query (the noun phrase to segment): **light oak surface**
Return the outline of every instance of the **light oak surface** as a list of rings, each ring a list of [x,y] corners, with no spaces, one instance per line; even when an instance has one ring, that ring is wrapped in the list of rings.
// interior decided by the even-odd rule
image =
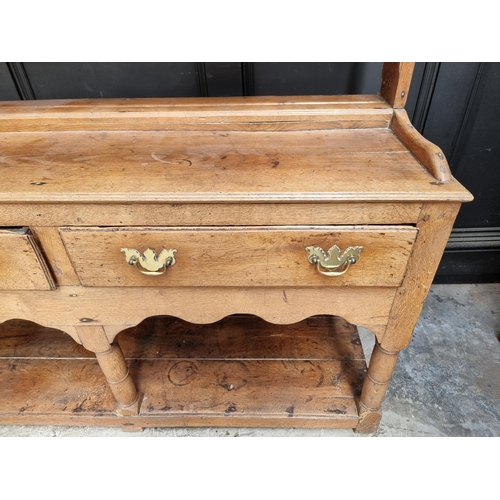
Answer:
[[[135,286],[146,287],[169,286],[263,286],[302,287],[319,286],[323,287],[356,286],[397,286],[401,283],[417,232],[414,228],[402,226],[395,228],[388,226],[347,226],[299,227],[245,227],[234,229],[219,227],[203,228],[122,228],[61,229],[61,236],[83,286]],[[364,246],[359,259],[344,275],[333,278],[321,274],[307,261],[306,246],[321,246],[326,253],[334,244],[344,251],[349,247]],[[176,263],[160,276],[145,276],[128,263],[121,248],[137,249],[141,254],[148,248],[155,249],[158,255],[164,249],[176,249],[175,259]]]
[[[264,130],[268,131],[283,130],[303,130],[337,128],[362,128],[387,127],[392,114],[392,108],[381,96],[375,95],[357,96],[333,96],[247,97],[196,99],[94,99],[18,102],[14,104],[10,102],[0,103],[0,132],[64,131],[141,130],[153,131],[180,130]]]
[[[415,63],[411,62],[390,62],[384,64],[382,73],[381,96],[385,98],[392,107],[397,108],[404,108],[409,94],[412,77],[414,69]]]
[[[0,230],[0,290],[47,290],[54,289],[55,285],[44,259],[33,237],[28,228],[12,229]]]
[[[372,433],[380,422],[382,402],[400,351],[407,347],[460,206],[473,198],[452,176],[442,152],[413,129],[404,110],[413,68],[412,63],[385,63],[380,95],[195,99],[141,99],[42,101],[0,104],[0,236],[0,334],[0,383],[5,389],[0,400],[0,422],[78,425],[110,425],[128,428],[183,425],[349,427]],[[324,276],[307,260],[306,247],[315,245],[323,248],[363,246],[359,259],[343,276]],[[125,261],[124,247],[140,250],[176,248],[176,263],[160,276],[145,276]],[[377,344],[367,372],[354,324],[373,331]]]
[[[444,183],[453,182],[453,178],[449,166],[443,153],[440,148],[433,144],[418,133],[411,123],[405,110],[395,110],[391,128],[402,141],[422,163],[437,180]]]
[[[459,209],[459,204],[430,204],[423,207],[417,226],[419,230],[419,237],[416,242],[413,251],[414,255],[410,262],[403,282],[395,297],[389,322],[381,344],[387,351],[398,351],[407,347],[410,341],[414,326],[418,319],[425,299],[429,291],[440,261],[440,257],[443,253]]]
[[[13,318],[30,320],[46,326],[60,328],[80,342],[74,331],[74,327],[87,324],[125,327],[137,325],[146,317],[164,314],[172,315],[193,323],[203,324],[212,323],[232,314],[242,313],[256,315],[273,324],[291,324],[317,314],[337,314],[352,323],[368,328],[381,337],[386,327],[389,314],[397,288],[384,287],[316,287],[306,288],[180,287],[161,288],[145,287],[96,287],[64,286],[48,294],[44,292],[3,292],[0,304],[0,322]],[[114,336],[108,336],[109,343],[114,340]],[[113,329],[114,334],[118,333],[119,329]]]
[[[80,283],[78,276],[76,274],[62,243],[58,228],[52,227],[44,227],[32,226],[31,231],[40,248],[48,267],[50,270],[55,282],[58,286],[71,285],[75,285]]]
[[[356,396],[360,393],[366,365],[356,328],[339,318],[315,317],[294,325],[277,328],[254,317],[237,316],[227,318],[215,324],[197,327],[171,317],[151,318],[136,328],[121,333],[120,341],[132,375],[145,397],[138,416],[114,415],[114,402],[103,375],[90,353],[57,331],[33,326],[21,321],[11,321],[0,326],[0,382],[3,388],[3,398],[0,407],[0,423],[42,424],[49,422],[68,425],[94,425],[97,418],[100,425],[121,426],[199,426],[222,425],[227,426],[354,427],[357,421]]]
[[[180,226],[243,226],[258,225],[274,226],[278,225],[379,224],[412,224],[417,220],[423,204],[418,202],[398,203],[233,203],[192,204],[188,203],[156,204],[133,203],[107,204],[102,202],[98,204],[50,203],[26,204],[3,204],[0,213],[0,224],[7,226],[17,226],[27,223],[38,227],[50,227],[50,230],[58,232],[57,226],[133,226],[164,226],[170,223]]]
[[[9,145],[9,138],[15,142],[19,134],[4,134],[0,144],[7,149],[0,159],[0,174],[3,180],[0,192],[0,202],[83,202],[87,203],[160,202],[164,203],[187,202],[232,202],[377,201],[470,200],[470,194],[456,181],[442,186],[436,185],[435,180],[389,129],[259,133],[258,132],[187,132],[183,134],[162,132],[139,132],[57,133],[58,139],[53,139],[54,133],[47,133],[42,139],[37,133],[29,146],[24,139],[19,145]],[[92,144],[91,149],[81,150],[88,142]]]

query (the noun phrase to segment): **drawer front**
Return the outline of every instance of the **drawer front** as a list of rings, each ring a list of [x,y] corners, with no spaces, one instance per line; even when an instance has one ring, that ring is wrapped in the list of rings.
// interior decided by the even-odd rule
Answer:
[[[55,284],[51,276],[48,268],[35,240],[27,228],[19,228],[15,229],[0,229],[0,290],[46,290],[55,289]]]
[[[61,228],[61,236],[83,286],[219,286],[270,287],[351,286],[398,286],[402,281],[417,231],[414,227],[374,226],[331,226],[293,227],[209,228]],[[319,246],[325,251],[336,244],[342,252],[349,247],[362,246],[359,259],[341,276],[327,276],[320,273],[316,265],[309,262],[306,247]],[[129,265],[124,248],[137,250],[141,258],[149,247],[159,255],[163,249],[173,250],[174,264],[160,270],[163,274],[147,275],[140,273],[146,269],[139,265]]]

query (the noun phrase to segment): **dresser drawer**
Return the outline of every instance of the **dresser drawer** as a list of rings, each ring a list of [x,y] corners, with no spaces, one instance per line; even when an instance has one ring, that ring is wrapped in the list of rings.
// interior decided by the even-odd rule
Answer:
[[[18,228],[0,229],[0,290],[46,290],[55,289],[55,285],[44,259],[33,237],[30,233],[28,228]]]
[[[293,226],[295,227],[192,228],[61,228],[61,236],[83,286],[255,286],[284,287],[335,286],[398,286],[402,281],[417,230],[413,227],[375,226]],[[309,262],[307,247],[320,246],[325,252],[335,244],[343,251],[349,247],[363,246],[358,259],[342,276],[327,276],[320,273],[317,265]],[[173,265],[159,269],[158,274],[150,275],[137,259],[143,257],[148,247],[160,255],[163,249],[177,251],[169,254]],[[345,265],[338,269],[345,270]]]

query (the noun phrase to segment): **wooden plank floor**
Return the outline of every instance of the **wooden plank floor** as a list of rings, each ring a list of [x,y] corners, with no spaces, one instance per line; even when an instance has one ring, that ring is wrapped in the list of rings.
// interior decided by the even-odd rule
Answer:
[[[114,414],[115,403],[93,355],[61,332],[22,321],[9,321],[0,326],[0,424],[33,424],[118,426],[126,428],[158,427],[162,426],[355,427],[358,419],[355,398],[360,392],[366,371],[366,366],[357,329],[340,318],[319,316],[291,325],[271,325],[256,317],[242,315],[229,317],[210,325],[195,325],[167,316],[149,318],[136,327],[126,330],[119,335],[119,341],[129,365],[131,373],[144,397],[140,414],[136,417],[119,417]]]

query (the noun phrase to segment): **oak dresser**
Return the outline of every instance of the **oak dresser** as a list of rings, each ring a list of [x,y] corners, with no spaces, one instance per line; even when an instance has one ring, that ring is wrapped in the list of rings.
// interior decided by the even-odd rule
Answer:
[[[412,63],[385,63],[380,95],[166,99],[117,99],[0,103],[0,336],[0,423],[62,423],[68,425],[115,425],[124,427],[209,425],[348,427],[372,433],[380,423],[382,402],[400,351],[407,347],[461,204],[473,198],[454,178],[440,149],[423,138],[412,126],[404,109],[413,69]],[[377,339],[367,368],[354,324],[371,330]],[[34,355],[29,342],[41,342]]]

